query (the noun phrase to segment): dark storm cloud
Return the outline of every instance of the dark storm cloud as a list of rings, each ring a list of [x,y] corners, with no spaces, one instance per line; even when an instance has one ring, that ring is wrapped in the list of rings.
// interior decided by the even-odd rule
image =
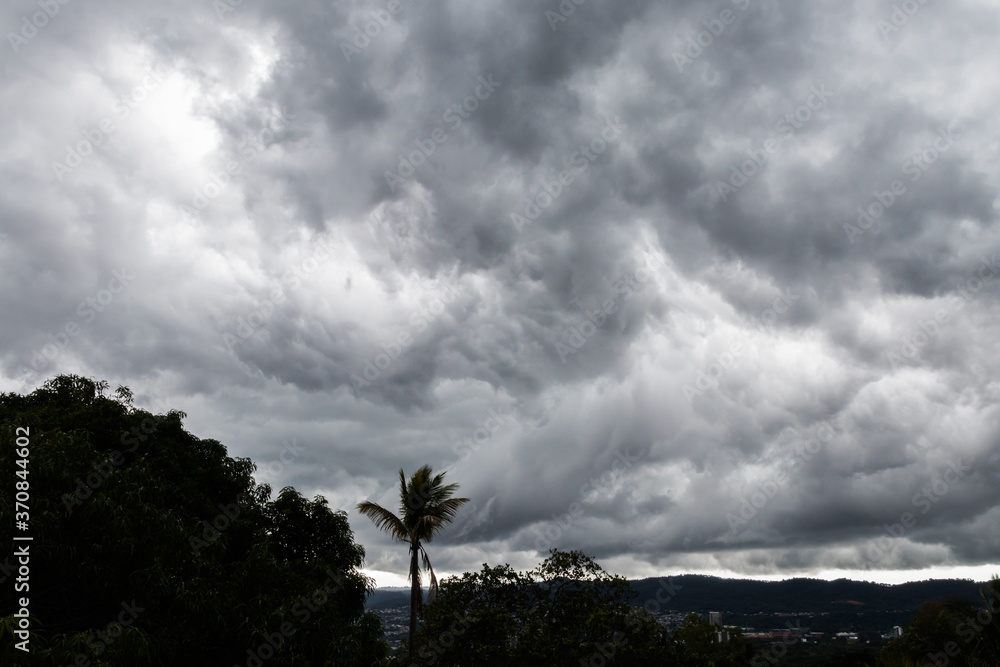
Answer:
[[[55,372],[79,372],[131,385],[138,397],[188,411],[188,427],[262,463],[259,476],[278,488],[288,483],[346,509],[369,496],[393,507],[396,472],[430,462],[474,500],[438,549],[438,570],[468,571],[487,557],[530,566],[548,546],[584,549],[630,574],[708,566],[742,573],[908,568],[996,562],[997,506],[996,337],[996,220],[995,9],[971,1],[925,7],[895,20],[893,3],[722,1],[705,4],[636,2],[401,3],[319,2],[170,5],[71,3],[5,56],[2,221],[4,388],[30,388]],[[359,516],[350,515],[373,568],[403,571],[402,557]],[[4,10],[2,23],[17,36],[38,6],[24,1]],[[948,464],[969,467],[946,483]]]

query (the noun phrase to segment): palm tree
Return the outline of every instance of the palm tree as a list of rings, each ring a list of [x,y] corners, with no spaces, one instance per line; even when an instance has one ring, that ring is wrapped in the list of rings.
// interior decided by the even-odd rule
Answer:
[[[444,471],[433,477],[431,466],[425,465],[415,472],[407,483],[403,469],[399,470],[400,484],[400,517],[376,503],[366,501],[358,504],[359,511],[370,518],[377,527],[399,541],[408,543],[410,550],[409,578],[411,582],[411,594],[408,651],[411,660],[413,656],[417,616],[422,611],[423,601],[420,579],[420,569],[418,557],[422,557],[424,566],[430,573],[430,586],[429,601],[433,600],[437,587],[437,581],[422,542],[429,542],[451,522],[462,505],[468,502],[469,498],[451,498],[459,484],[443,485]]]

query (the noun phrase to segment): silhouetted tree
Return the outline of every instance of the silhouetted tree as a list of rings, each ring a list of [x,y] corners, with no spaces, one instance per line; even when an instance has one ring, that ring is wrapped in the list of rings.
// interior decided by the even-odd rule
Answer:
[[[1000,663],[1000,580],[995,576],[981,592],[985,607],[979,609],[963,601],[953,599],[928,601],[921,605],[902,635],[885,646],[879,656],[879,666],[884,667],[909,667],[913,665],[946,664],[952,667],[994,667]]]
[[[399,470],[400,486],[400,503],[399,516],[373,502],[365,501],[358,505],[359,512],[370,518],[377,527],[397,540],[408,544],[410,553],[409,578],[411,582],[411,592],[408,649],[409,658],[413,658],[417,616],[421,613],[423,602],[419,557],[430,574],[430,594],[432,599],[437,590],[437,581],[423,542],[429,542],[451,522],[463,504],[469,502],[469,498],[452,498],[459,484],[443,484],[445,472],[434,475],[430,465],[425,465],[416,471],[407,482],[403,469]]]
[[[365,552],[354,540],[345,512],[332,512],[322,497],[309,502],[289,486],[270,502],[271,488],[253,481],[254,464],[246,458],[231,458],[220,442],[196,438],[182,427],[183,412],[155,415],[133,407],[131,391],[123,387],[109,397],[106,384],[69,375],[56,377],[28,396],[9,393],[0,396],[0,468],[15,471],[16,427],[29,428],[27,479],[30,484],[30,590],[25,592],[32,616],[30,655],[14,649],[15,600],[5,594],[0,601],[0,663],[7,665],[86,664],[78,656],[94,665],[246,665],[251,655],[271,655],[267,666],[346,664],[370,665],[388,655],[379,618],[363,610],[373,582],[359,572]],[[14,496],[0,493],[0,523],[14,525]],[[13,586],[12,562],[0,555],[5,586]]]
[[[425,625],[417,632],[418,665],[498,667],[505,664],[526,667],[576,667],[581,664],[624,665],[631,667],[678,664],[676,646],[666,629],[647,612],[629,604],[636,594],[621,576],[610,575],[584,553],[555,551],[535,570],[520,574],[507,565],[492,567],[484,563],[482,571],[443,580],[437,598],[427,608]]]

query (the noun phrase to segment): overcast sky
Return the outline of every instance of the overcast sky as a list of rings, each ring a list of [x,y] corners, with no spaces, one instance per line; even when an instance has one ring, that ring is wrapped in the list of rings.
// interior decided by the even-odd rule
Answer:
[[[137,404],[153,411],[184,410],[188,429],[260,464],[258,480],[324,496],[346,511],[380,585],[403,583],[408,556],[353,508],[367,498],[397,508],[398,469],[444,468],[471,502],[429,551],[439,574],[477,570],[483,562],[533,568],[551,547],[582,549],[611,571],[634,577],[698,571],[734,576],[843,576],[893,582],[958,574],[983,579],[1000,569],[1000,335],[998,200],[1000,8],[992,1],[721,0],[714,2],[578,0],[189,1],[13,0],[0,9],[5,36],[0,83],[1,390],[29,392],[54,374],[73,372],[133,388]]]

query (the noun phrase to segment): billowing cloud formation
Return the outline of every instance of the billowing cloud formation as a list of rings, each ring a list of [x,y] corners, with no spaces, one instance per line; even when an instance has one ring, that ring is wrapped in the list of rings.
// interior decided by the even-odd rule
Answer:
[[[998,377],[997,90],[998,8],[981,0],[948,3],[729,1],[317,2],[93,2],[14,3],[5,7],[2,158],[3,389],[26,391],[57,372],[76,372],[133,386],[141,405],[186,410],[189,428],[261,463],[261,480],[326,495],[340,508],[371,498],[393,506],[395,471],[432,463],[474,500],[434,551],[439,571],[475,570],[485,559],[529,567],[550,547],[581,548],[618,572],[642,576],[672,569],[745,573],[910,570],[994,564],[1000,553]],[[374,569],[403,572],[405,556],[352,510],[352,523]]]

